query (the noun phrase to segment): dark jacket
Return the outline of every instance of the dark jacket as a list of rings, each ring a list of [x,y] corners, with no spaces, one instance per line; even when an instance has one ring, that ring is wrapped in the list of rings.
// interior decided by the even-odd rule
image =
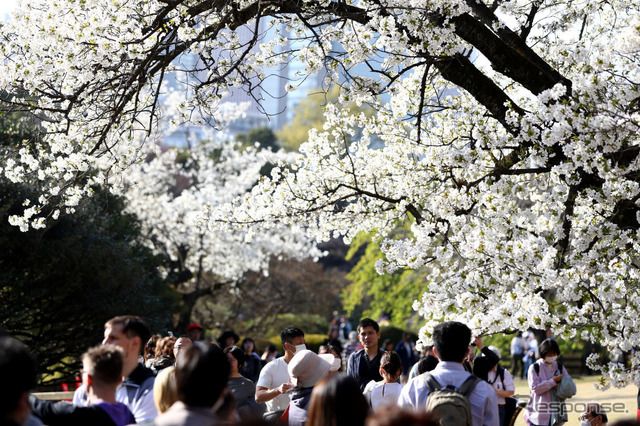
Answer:
[[[307,423],[309,404],[313,387],[309,388],[302,388],[293,392],[291,396],[291,401],[289,406],[288,419],[288,426],[303,426]]]
[[[403,375],[408,375],[411,368],[416,361],[416,356],[412,348],[412,346],[408,351],[404,341],[400,341],[395,347],[395,351],[399,356],[403,365]]]
[[[258,355],[254,352],[247,356],[246,355],[246,359],[241,369],[240,370],[240,374],[247,378],[255,383],[257,383],[262,366],[263,368],[262,361]]]
[[[353,377],[359,385],[362,392],[366,386],[371,380],[380,381],[383,379],[379,372],[381,357],[385,351],[378,347],[378,354],[371,360],[367,362],[365,349],[364,348],[351,354],[348,361],[347,370],[347,374]]]
[[[121,419],[117,423],[108,412],[98,404],[89,405],[85,407],[77,406],[67,402],[56,402],[41,400],[31,395],[29,400],[33,414],[42,420],[46,424],[50,426],[72,426],[76,425],[81,426],[87,425],[96,426],[120,426],[135,423],[135,419],[129,409],[123,404],[110,404],[117,412],[116,418]]]

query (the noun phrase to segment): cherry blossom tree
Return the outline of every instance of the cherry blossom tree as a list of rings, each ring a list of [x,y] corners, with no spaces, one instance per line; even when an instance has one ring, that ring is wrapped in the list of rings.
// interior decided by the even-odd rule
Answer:
[[[273,162],[284,162],[289,155],[250,147],[240,151],[232,143],[217,141],[202,142],[191,149],[158,149],[151,159],[130,167],[123,176],[124,193],[128,201],[128,210],[141,219],[143,239],[165,260],[163,269],[168,281],[182,298],[182,305],[176,328],[184,330],[192,320],[191,316],[198,300],[204,297],[231,298],[238,289],[237,285],[247,273],[266,273],[273,258],[297,260],[316,257],[323,255],[305,236],[304,230],[299,226],[277,226],[254,233],[247,229],[232,229],[215,232],[208,230],[204,217],[208,211],[226,203],[245,193],[260,180],[262,168]],[[221,318],[200,318],[200,322],[205,326],[212,325]]]
[[[293,58],[305,64],[304,75],[324,70],[327,85],[340,84],[340,101],[325,108],[326,126],[311,131],[296,160],[282,165],[247,194],[224,206],[206,211],[211,226],[247,227],[304,224],[309,234],[323,241],[337,234],[349,240],[361,231],[378,233],[386,260],[378,265],[379,272],[427,267],[423,298],[414,304],[426,321],[421,335],[426,340],[434,324],[444,319],[462,319],[480,334],[550,326],[557,335],[598,341],[610,349],[630,350],[640,339],[638,234],[640,209],[638,118],[639,102],[640,5],[635,1],[455,0],[397,2],[393,0],[333,1],[329,0],[291,1],[146,0],[40,1],[23,2],[12,20],[2,28],[2,51],[6,57],[0,72],[0,87],[15,96],[2,102],[4,109],[29,111],[43,121],[44,143],[14,146],[18,160],[4,162],[1,172],[15,182],[35,174],[49,190],[12,222],[23,227],[45,225],[38,206],[53,202],[70,209],[90,187],[126,170],[161,118],[158,102],[167,73],[174,73],[190,87],[179,107],[180,120],[213,121],[228,88],[243,86],[259,100],[259,86],[274,68]],[[601,367],[614,385],[640,384],[640,355],[634,355],[630,370],[613,364]],[[389,235],[399,220],[414,220],[409,236],[394,239]],[[375,114],[353,114],[344,106],[351,102],[368,105]],[[197,65],[179,62],[186,53],[199,55]],[[247,40],[236,32],[243,25],[254,35]]]

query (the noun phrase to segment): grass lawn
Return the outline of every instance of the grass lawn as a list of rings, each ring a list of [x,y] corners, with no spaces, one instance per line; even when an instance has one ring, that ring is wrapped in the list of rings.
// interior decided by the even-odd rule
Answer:
[[[573,377],[577,387],[577,394],[567,402],[577,403],[583,403],[594,401],[610,404],[617,403],[623,403],[628,413],[608,413],[609,423],[619,419],[636,417],[638,388],[632,385],[622,389],[611,388],[604,392],[597,390],[594,386],[597,376],[586,376],[582,377]],[[526,380],[520,380],[516,379],[515,383],[516,387],[516,396],[520,395],[523,400],[530,395],[528,384]],[[570,411],[567,426],[579,426],[578,413]],[[515,424],[517,426],[525,426],[524,416],[524,409],[519,415]],[[578,408],[583,408],[582,404],[578,404]]]

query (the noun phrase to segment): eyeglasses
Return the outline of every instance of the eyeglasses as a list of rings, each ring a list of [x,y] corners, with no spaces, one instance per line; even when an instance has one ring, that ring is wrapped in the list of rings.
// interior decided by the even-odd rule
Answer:
[[[583,421],[593,420],[596,417],[589,413],[585,413],[578,417],[578,420]]]

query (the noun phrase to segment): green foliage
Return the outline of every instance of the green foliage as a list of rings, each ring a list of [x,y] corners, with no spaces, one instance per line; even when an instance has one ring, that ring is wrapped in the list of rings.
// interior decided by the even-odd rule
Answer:
[[[250,129],[247,133],[238,134],[236,137],[236,141],[240,142],[243,147],[251,146],[258,142],[261,148],[270,148],[274,151],[277,151],[280,147],[278,144],[276,135],[268,126],[263,126]]]
[[[71,377],[78,371],[77,357],[89,348],[102,340],[104,322],[115,315],[126,314],[141,315],[154,330],[170,326],[175,299],[158,272],[160,260],[139,242],[140,227],[135,216],[122,213],[124,206],[123,199],[99,190],[95,196],[84,200],[74,215],[63,216],[48,228],[24,233],[8,223],[8,215],[20,213],[23,200],[37,196],[32,188],[22,187],[0,180],[0,268],[0,324],[16,337],[22,340],[37,355],[44,378]]]
[[[317,353],[320,347],[327,339],[327,334],[309,334],[305,333],[305,341],[308,348],[313,351]]]
[[[374,267],[377,261],[384,258],[379,245],[378,241],[373,240],[371,234],[360,234],[354,239],[346,258],[350,259],[364,248],[364,252],[357,263],[346,277],[352,282],[341,292],[344,307],[349,315],[359,308],[363,309],[363,316],[377,318],[386,313],[390,316],[391,323],[403,328],[410,328],[412,320],[415,316],[412,306],[414,300],[418,299],[423,291],[422,286],[423,279],[421,271],[404,270],[391,274],[379,275]]]
[[[587,345],[586,342],[578,338],[568,338],[566,339],[560,336],[556,338],[561,354],[579,354],[584,352]]]
[[[236,141],[241,143],[241,148],[252,146],[256,143],[258,143],[261,149],[270,149],[275,152],[279,150],[280,148],[276,135],[268,126],[263,126],[250,129],[248,133],[244,133],[236,135]],[[263,176],[269,176],[275,165],[271,164],[264,164],[259,173]]]
[[[291,151],[297,151],[302,143],[308,140],[308,131],[314,128],[322,131],[325,121],[323,113],[325,105],[332,103],[336,103],[340,92],[339,87],[334,86],[326,93],[320,90],[311,93],[301,101],[295,108],[294,116],[291,122],[283,127],[276,135],[284,148]],[[370,110],[365,107],[359,107],[352,103],[348,108],[353,113],[360,111],[370,115]]]
[[[327,330],[328,332],[329,323],[327,319],[317,314],[302,314],[284,313],[277,316],[275,320],[262,335],[269,336],[279,335],[282,330],[288,327],[295,327],[299,328],[305,332],[305,334],[322,334],[326,336]]]
[[[267,339],[264,338],[255,340],[256,346],[259,350],[256,350],[256,352],[260,352],[264,351],[269,343],[276,345],[276,350],[282,354],[284,350],[282,344],[279,332],[278,334],[272,336]],[[306,333],[305,331],[305,342],[308,348],[309,349],[317,353],[321,345],[326,341],[327,337],[325,334],[320,334]]]
[[[395,345],[402,340],[402,337],[405,332],[409,332],[411,336],[412,341],[417,341],[418,337],[417,333],[412,333],[407,330],[401,328],[390,326],[384,326],[380,328],[381,337],[380,341],[380,345],[382,345],[382,342],[387,339],[391,340]]]
[[[15,148],[20,145],[25,141],[31,140],[39,133],[39,129],[35,119],[25,113],[13,113],[4,111],[0,111],[0,146]],[[5,100],[12,96],[6,93],[0,93],[0,99]]]
[[[510,359],[510,343],[514,335],[506,334],[496,334],[488,336],[482,338],[483,344],[486,346],[495,346],[499,350],[502,360],[506,360]]]

